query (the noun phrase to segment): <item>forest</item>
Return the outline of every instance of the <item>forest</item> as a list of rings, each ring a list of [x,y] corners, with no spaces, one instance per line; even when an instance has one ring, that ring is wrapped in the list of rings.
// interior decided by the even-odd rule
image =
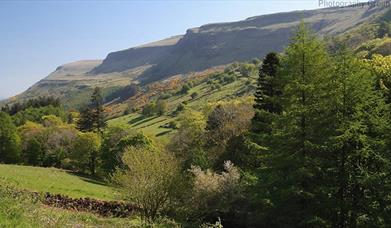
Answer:
[[[101,88],[96,88],[91,95],[89,104],[79,110],[65,110],[59,99],[42,97],[20,104],[3,107],[0,113],[0,163],[45,167],[54,167],[98,178],[119,189],[123,201],[138,205],[137,215],[145,222],[151,224],[167,219],[174,221],[176,226],[197,227],[390,227],[391,220],[391,57],[374,54],[365,58],[358,57],[344,42],[333,43],[333,49],[301,22],[287,47],[282,53],[271,52],[261,61],[256,63],[258,69],[242,69],[246,72],[257,70],[257,85],[252,99],[235,99],[198,110],[191,109],[182,103],[175,111],[176,122],[171,124],[175,132],[166,143],[126,126],[111,126],[107,124],[107,115]],[[162,100],[145,105],[140,114],[145,116],[162,115],[167,112],[167,104]],[[187,93],[190,87],[185,84],[177,93]],[[228,83],[236,78],[229,76],[222,80]],[[194,92],[190,95],[194,99],[200,95]]]

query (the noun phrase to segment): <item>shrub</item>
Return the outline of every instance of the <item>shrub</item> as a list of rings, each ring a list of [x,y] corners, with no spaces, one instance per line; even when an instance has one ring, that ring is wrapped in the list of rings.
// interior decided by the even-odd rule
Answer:
[[[164,93],[160,95],[159,98],[160,99],[165,100],[163,99],[168,99],[173,95],[169,93]]]
[[[142,114],[146,116],[150,116],[154,115],[156,107],[156,104],[154,103],[149,103],[145,105],[142,110]]]
[[[135,147],[129,147],[123,157],[123,162],[127,169],[117,171],[114,175],[114,181],[122,186],[124,197],[131,202],[134,202],[140,206],[142,217],[146,220],[153,221],[170,209],[172,208],[177,194],[179,190],[178,186],[181,182],[179,165],[175,159],[170,155],[163,151],[151,148]]]
[[[192,87],[188,84],[184,84],[179,92],[179,94],[187,94],[188,92],[191,88]]]
[[[160,116],[167,112],[168,108],[168,105],[166,101],[160,100],[156,103],[155,110],[156,114],[158,114]]]
[[[210,219],[219,217],[231,210],[235,202],[241,197],[240,176],[239,170],[230,161],[226,161],[224,164],[225,171],[220,174],[213,172],[210,170],[203,171],[201,168],[194,166],[191,167],[190,172],[194,177],[191,206],[194,211],[194,216],[197,218],[208,218]]]
[[[191,95],[191,98],[194,99],[197,97],[198,97],[199,94],[197,92],[193,92]]]
[[[148,147],[153,146],[151,140],[147,137],[141,133],[130,132],[130,130],[120,126],[116,126],[114,127],[109,127],[105,132],[103,136],[102,150],[100,155],[101,163],[101,167],[106,175],[110,175],[118,168],[124,166],[122,162],[122,157],[127,147],[134,146],[139,146]]]

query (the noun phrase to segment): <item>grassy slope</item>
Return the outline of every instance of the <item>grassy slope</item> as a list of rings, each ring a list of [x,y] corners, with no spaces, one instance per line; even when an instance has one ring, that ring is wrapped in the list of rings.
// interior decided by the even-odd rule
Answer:
[[[174,121],[178,118],[171,115],[178,105],[184,102],[187,103],[186,107],[196,110],[201,110],[211,104],[220,101],[224,101],[236,99],[240,96],[245,96],[252,92],[250,88],[246,83],[246,81],[250,81],[253,86],[255,83],[254,77],[250,78],[241,77],[232,83],[224,84],[219,90],[212,90],[210,85],[204,82],[194,87],[185,95],[175,95],[165,100],[168,102],[168,111],[167,115],[161,116],[145,117],[138,113],[134,113],[110,120],[108,123],[112,126],[119,125],[124,125],[136,130],[140,130],[147,135],[154,137],[157,137],[162,140],[168,140],[170,135],[175,131],[172,129],[161,127],[171,121]],[[198,92],[198,96],[194,99],[191,98],[191,93]]]
[[[17,187],[33,191],[44,192],[48,192],[68,195],[68,196],[76,198],[81,197],[87,197],[99,199],[110,200],[118,199],[118,195],[114,189],[100,182],[87,178],[74,175],[62,170],[53,168],[45,168],[24,166],[12,165],[0,165],[0,178],[4,179],[8,182],[15,184]]]

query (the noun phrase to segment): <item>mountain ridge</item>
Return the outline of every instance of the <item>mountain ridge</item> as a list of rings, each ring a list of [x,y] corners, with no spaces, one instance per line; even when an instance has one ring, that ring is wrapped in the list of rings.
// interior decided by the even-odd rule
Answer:
[[[342,34],[365,23],[369,23],[382,15],[388,10],[384,7],[367,7],[327,8],[312,10],[285,12],[249,17],[243,20],[231,22],[210,23],[197,27],[188,29],[184,35],[178,35],[157,41],[122,50],[109,53],[104,60],[79,61],[62,65],[53,72],[23,93],[17,96],[12,100],[21,100],[42,95],[51,95],[70,100],[76,98],[78,93],[84,94],[86,89],[91,89],[94,85],[110,89],[124,87],[130,83],[138,83],[142,85],[180,75],[185,75],[238,61],[246,61],[256,58],[261,58],[270,51],[280,52],[290,42],[290,38],[297,25],[302,21],[309,25],[316,34],[324,37],[337,36]]]

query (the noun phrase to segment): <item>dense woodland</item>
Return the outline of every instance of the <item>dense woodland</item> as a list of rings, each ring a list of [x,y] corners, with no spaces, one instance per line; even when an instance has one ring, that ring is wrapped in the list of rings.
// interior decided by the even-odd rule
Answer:
[[[80,111],[64,110],[58,100],[50,98],[39,98],[25,103],[3,108],[0,114],[0,162],[26,165],[61,168],[100,177],[121,188],[124,199],[141,206],[140,216],[147,221],[154,221],[162,217],[168,217],[184,225],[195,226],[202,224],[229,227],[387,227],[391,225],[391,109],[391,58],[375,55],[363,59],[356,56],[341,42],[331,50],[302,23],[283,54],[269,53],[259,65],[259,73],[254,102],[247,102],[240,99],[222,103],[204,111],[191,110],[182,104],[175,112],[178,117],[175,134],[167,145],[130,128],[107,126],[102,94],[99,88],[94,89],[89,105]],[[168,111],[163,100],[144,106],[143,115],[161,115]],[[186,84],[177,93],[184,93],[188,91]]]

